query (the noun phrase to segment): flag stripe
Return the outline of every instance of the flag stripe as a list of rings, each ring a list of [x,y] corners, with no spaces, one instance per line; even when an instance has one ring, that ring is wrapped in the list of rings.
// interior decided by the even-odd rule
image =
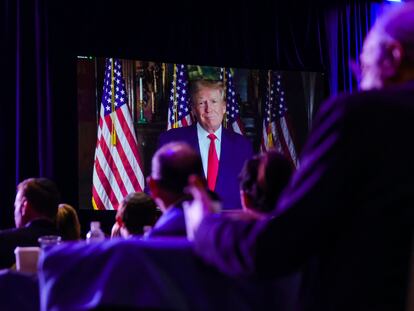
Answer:
[[[283,130],[280,122],[278,122],[275,124],[276,128],[277,137],[278,147],[278,151],[289,157],[292,161],[288,145],[283,134]]]
[[[121,160],[118,152],[119,138],[119,131],[116,131],[116,137],[117,143],[114,147],[111,142],[104,138],[106,137],[110,137],[112,132],[108,129],[112,129],[112,120],[110,116],[104,117],[105,123],[102,129],[103,134],[100,140],[100,144],[101,150],[103,154],[103,160],[108,163],[109,172],[112,173],[108,176],[114,175],[116,181],[120,191],[116,191],[118,193],[122,192],[121,188],[123,187],[123,183],[120,172],[123,168],[124,163]],[[101,165],[103,163],[101,160]]]
[[[113,190],[108,193],[108,189],[113,189],[111,186],[111,182],[107,176],[106,175],[104,170],[103,170],[99,160],[95,162],[95,167],[97,175],[101,184],[102,184],[104,192],[107,194],[109,201],[113,207],[112,206],[112,210],[116,205],[117,207],[118,202],[115,194]]]
[[[141,191],[144,187],[144,179],[143,174],[141,168],[141,163],[137,148],[135,148],[136,144],[136,139],[129,130],[128,126],[125,126],[124,117],[122,110],[118,110],[117,113],[120,122],[116,124],[116,128],[122,143],[117,145],[117,148],[120,154],[122,149],[122,162],[128,172],[128,175],[131,179],[133,184],[137,186],[135,191]],[[123,146],[125,146],[125,154]]]
[[[107,141],[102,138],[100,141],[100,150],[98,150],[98,158],[100,162],[101,166],[106,162],[111,173],[106,176],[110,179],[111,177],[115,179],[116,183],[111,186],[114,187],[116,196],[117,196],[118,202],[124,198],[128,193],[125,187],[125,184],[121,175],[124,175],[123,170],[124,165],[117,165],[122,162],[119,156],[118,150],[115,150],[115,148],[118,149],[120,144],[113,146],[111,144],[107,145]],[[110,121],[110,118],[106,117],[104,121]],[[107,128],[105,126],[102,131],[107,132]]]
[[[284,140],[287,145],[288,152],[290,156],[292,161],[294,162],[295,166],[297,165],[297,161],[296,152],[294,147],[292,138],[291,138],[289,126],[285,117],[282,117],[280,121],[281,129],[283,134]]]
[[[97,170],[94,170],[93,183],[93,187],[96,191],[96,196],[93,192],[93,197],[94,201],[98,204],[100,201],[102,205],[101,209],[114,209],[105,189],[104,188],[100,180],[96,171]]]
[[[262,136],[262,151],[267,151],[273,147],[278,151],[282,153],[291,160],[291,161],[296,167],[298,163],[293,139],[290,133],[289,123],[287,119],[287,109],[285,101],[283,86],[281,82],[282,78],[280,73],[269,71],[267,85],[267,93],[265,98]]]
[[[118,135],[119,143],[116,145],[117,153],[120,159],[120,163],[124,164],[119,168],[122,169],[122,179],[126,185],[128,183],[128,188],[132,188],[136,191],[142,191],[141,184],[144,181],[138,179],[140,175],[143,176],[138,163],[134,155],[130,156],[133,152],[130,147],[129,143],[122,129],[117,122],[116,128]],[[123,149],[125,145],[125,150]],[[135,168],[135,172],[133,168]]]
[[[108,158],[108,153],[109,149],[104,142],[101,146],[106,146],[99,149],[97,153],[97,161],[101,169],[97,169],[98,175],[104,187],[107,191],[109,184],[111,187],[112,191],[109,192],[109,196],[110,200],[113,205],[117,206],[119,202],[123,197],[125,193],[123,194],[121,189],[122,185],[120,181],[120,175],[116,166],[114,160],[112,156]],[[102,178],[100,177],[104,177],[108,181],[108,185],[106,182],[102,182]]]
[[[126,138],[128,142],[128,144],[131,148],[130,149],[138,165],[140,170],[141,170],[142,165],[140,156],[139,156],[137,148],[136,149],[137,143],[137,139],[135,135],[134,130],[130,127],[129,123],[132,123],[132,120],[128,122],[126,119],[125,115],[129,115],[129,110],[126,114],[127,106],[122,107],[122,108],[117,110],[117,114],[119,121],[120,122],[116,125],[120,125]],[[141,186],[142,186],[143,189],[143,183]]]
[[[188,76],[187,69],[186,65],[182,64],[177,64],[174,66],[176,70],[173,81],[171,83],[170,95],[169,99],[168,118],[168,123],[167,128],[168,130],[172,128],[185,127],[191,125],[193,122],[191,114],[190,97],[188,83]]]
[[[226,107],[226,112],[225,119],[226,117],[227,128],[239,134],[244,135],[244,127],[240,117],[240,108],[239,103],[237,99],[236,92],[233,75],[231,69],[232,68],[221,68],[220,73],[220,79],[225,83]]]
[[[92,197],[93,202],[93,206],[97,208],[99,210],[104,210],[105,208],[105,207],[98,194],[95,188],[95,186],[93,186],[92,189],[93,199]]]

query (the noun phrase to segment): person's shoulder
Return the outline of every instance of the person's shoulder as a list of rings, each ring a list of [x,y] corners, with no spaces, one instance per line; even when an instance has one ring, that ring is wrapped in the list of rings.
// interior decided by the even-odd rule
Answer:
[[[17,234],[23,229],[19,228],[12,228],[8,229],[0,230],[0,238],[6,238]]]
[[[189,136],[192,132],[192,131],[196,131],[194,126],[187,126],[189,127],[184,127],[176,128],[165,131],[160,134],[159,139],[159,147],[173,141],[187,141]]]
[[[30,224],[26,227],[24,227],[28,229],[26,230],[32,230],[36,231],[41,230],[41,231],[48,230],[48,231],[53,230],[57,230],[54,222],[48,219],[42,218],[40,219],[36,219],[29,223]]]
[[[195,130],[195,127],[193,126],[188,126],[186,127],[182,127],[170,129],[161,133],[160,135],[160,139],[165,139],[179,137],[184,137],[189,133]]]
[[[345,128],[353,127],[355,129],[359,125],[366,124],[368,122],[378,122],[383,119],[384,123],[390,115],[405,115],[410,117],[414,115],[414,105],[411,103],[414,96],[414,82],[408,83],[398,84],[378,89],[356,92],[351,94],[347,93],[339,94],[328,99],[321,105],[313,123],[315,128],[319,128],[326,132],[327,126],[338,126]]]
[[[250,140],[245,136],[241,134],[235,132],[231,130],[224,128],[223,129],[223,135],[226,135],[229,139],[242,143],[250,143]]]
[[[193,125],[189,126],[185,126],[185,127],[174,128],[170,129],[162,133],[165,135],[172,135],[178,133],[185,133],[194,130],[195,126]]]
[[[167,236],[185,236],[186,234],[185,222],[184,213],[180,205],[171,207],[167,212],[163,214],[154,227],[148,234],[148,238]]]
[[[339,103],[344,102],[345,110],[349,113],[361,112],[368,110],[373,113],[383,111],[381,110],[399,109],[403,107],[413,108],[412,99],[414,96],[414,81],[409,81],[409,82],[388,86],[381,89],[376,89],[358,92],[351,94],[339,96],[336,102]]]
[[[359,103],[365,101],[361,92],[349,93],[343,92],[332,96],[328,98],[323,102],[319,108],[317,113],[313,121],[314,125],[320,124],[324,124],[327,122],[330,124],[335,121],[343,120],[346,115],[352,110],[352,107],[359,106]]]
[[[235,132],[227,129],[223,129],[223,135],[226,135],[227,139],[227,141],[230,141],[240,152],[245,151],[248,155],[252,154],[253,150],[252,143],[250,139],[245,136]]]
[[[23,227],[21,228],[13,228],[2,230],[0,232],[0,242],[2,241],[6,241],[9,243],[13,243],[22,239],[24,239],[28,236],[30,236],[30,229],[27,227]]]

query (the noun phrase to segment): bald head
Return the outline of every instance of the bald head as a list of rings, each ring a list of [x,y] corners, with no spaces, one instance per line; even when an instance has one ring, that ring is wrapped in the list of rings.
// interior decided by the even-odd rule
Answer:
[[[402,4],[379,17],[366,38],[364,42],[363,50],[360,57],[362,70],[360,86],[362,90],[379,89],[392,84],[399,83],[414,79],[414,3]]]
[[[157,183],[167,191],[178,194],[182,194],[188,182],[188,177],[191,175],[197,175],[204,179],[204,175],[200,155],[187,144],[180,142],[176,142],[167,144],[160,148],[155,154],[152,160],[152,167],[151,178],[157,181]]]
[[[405,56],[409,58],[413,63],[414,59],[414,3],[410,2],[399,6],[388,12],[378,19],[373,28],[374,29],[379,31],[383,31],[384,33],[400,43],[406,52]]]

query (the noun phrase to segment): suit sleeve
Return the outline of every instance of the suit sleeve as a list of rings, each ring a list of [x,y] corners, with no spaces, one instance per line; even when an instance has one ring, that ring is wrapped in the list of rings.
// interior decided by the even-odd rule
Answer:
[[[158,140],[157,150],[161,147],[169,142],[168,137],[167,131],[163,132],[162,132],[159,137]]]
[[[9,268],[14,264],[15,260],[14,250],[16,246],[17,242],[17,238],[15,236],[12,232],[12,230],[6,230],[2,232],[0,232],[0,269]]]
[[[341,102],[331,101],[322,107],[309,140],[305,147],[300,167],[293,177],[290,185],[278,203],[272,216],[262,221],[256,222],[248,222],[236,221],[215,215],[208,216],[202,222],[195,236],[195,250],[207,262],[216,266],[223,272],[233,275],[248,275],[255,274],[267,276],[278,275],[283,275],[297,269],[305,260],[329,241],[341,225],[341,221],[346,221],[341,215],[345,205],[344,188],[343,184],[345,173],[343,162],[346,157],[344,150],[343,125],[344,106]]]

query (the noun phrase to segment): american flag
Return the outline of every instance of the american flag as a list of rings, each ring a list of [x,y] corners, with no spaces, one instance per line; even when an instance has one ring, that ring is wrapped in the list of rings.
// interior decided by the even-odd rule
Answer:
[[[123,78],[121,64],[118,59],[106,58],[104,85],[101,105],[94,165],[92,195],[92,202],[94,209],[117,209],[120,201],[128,194],[132,192],[140,192],[144,187],[144,178],[141,167],[141,160],[138,152],[137,141],[131,116],[127,102],[127,95]]]
[[[191,125],[193,122],[191,114],[190,99],[189,89],[188,82],[188,74],[186,66],[182,64],[175,64],[174,69],[173,80],[171,84],[171,88],[169,101],[168,116],[168,124],[167,128],[168,130],[172,128],[185,127]]]
[[[244,135],[244,126],[241,120],[240,115],[239,103],[238,103],[235,90],[233,75],[230,68],[221,68],[220,74],[220,78],[223,82],[225,86],[225,99],[227,104],[226,107],[226,124],[225,122],[226,127],[231,129],[235,132]]]
[[[270,71],[268,73],[267,88],[265,100],[263,122],[263,132],[261,145],[261,149],[263,152],[274,149],[288,157],[295,166],[298,166],[298,161],[293,140],[289,128],[287,117],[287,109],[285,101],[285,95],[281,80],[281,73]]]

